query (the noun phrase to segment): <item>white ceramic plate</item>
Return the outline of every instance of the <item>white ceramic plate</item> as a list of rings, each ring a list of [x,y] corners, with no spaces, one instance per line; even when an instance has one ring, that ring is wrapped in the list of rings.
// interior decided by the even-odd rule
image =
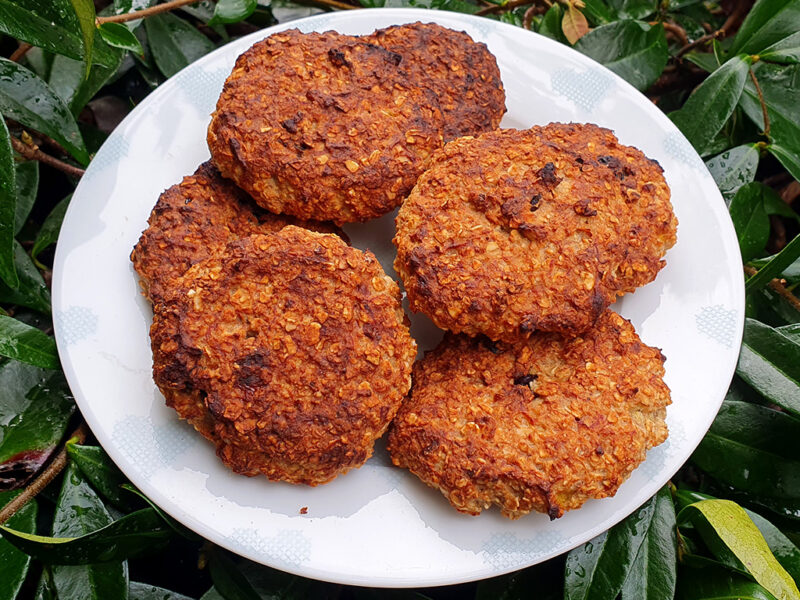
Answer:
[[[740,345],[744,310],[741,262],[735,235],[722,198],[700,158],[671,122],[643,96],[611,72],[565,46],[513,26],[460,14],[409,9],[378,9],[325,14],[273,27],[232,43],[194,63],[158,88],[125,119],[102,147],[75,192],[60,235],[54,271],[53,297],[56,335],[63,366],[82,413],[101,444],[133,483],[176,519],[216,543],[253,560],[300,575],[342,583],[377,586],[427,586],[475,580],[513,571],[563,553],[617,523],[654,494],[689,457],[714,418],[731,378]],[[255,42],[275,31],[296,27],[306,32],[334,29],[347,34],[365,34],[382,27],[418,20],[467,31],[477,41],[485,42],[497,58],[507,94],[508,111],[502,126],[523,128],[552,121],[594,122],[614,130],[623,143],[635,145],[663,166],[679,221],[678,240],[656,281],[618,302],[614,308],[632,321],[645,342],[663,349],[673,402],[668,410],[669,440],[653,451],[613,498],[591,502],[553,522],[539,513],[511,522],[492,510],[476,518],[456,513],[442,496],[406,472],[391,466],[381,441],[374,457],[360,469],[315,489],[234,475],[217,460],[212,447],[168,409],[152,381],[148,330],[152,313],[140,290],[128,257],[159,194],[207,158],[206,127],[224,81],[238,55]],[[389,274],[393,257],[393,216],[346,228],[356,246],[373,249]],[[423,318],[413,317],[415,335],[424,349],[434,346],[440,335]]]

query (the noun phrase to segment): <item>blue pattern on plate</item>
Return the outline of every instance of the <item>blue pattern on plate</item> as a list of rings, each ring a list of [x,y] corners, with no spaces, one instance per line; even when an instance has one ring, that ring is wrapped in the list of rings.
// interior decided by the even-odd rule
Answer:
[[[64,311],[57,311],[54,316],[56,326],[62,339],[69,345],[90,337],[97,332],[98,322],[98,317],[90,308],[79,306],[72,306]]]
[[[270,557],[278,566],[295,567],[309,561],[311,554],[311,541],[299,530],[279,530],[274,536],[265,536],[255,529],[235,528],[227,538],[246,554],[262,557]]]
[[[686,165],[694,169],[701,171],[706,171],[705,166],[702,160],[694,149],[684,136],[676,132],[671,132],[663,139],[663,148],[669,155]]]
[[[481,545],[481,553],[483,560],[495,569],[504,571],[527,565],[537,556],[544,554],[565,543],[564,537],[559,533],[553,530],[545,530],[528,539],[518,537],[516,533],[494,533]]]
[[[569,68],[557,70],[551,77],[552,88],[558,94],[564,96],[586,111],[591,111],[595,109],[617,84],[611,75],[598,69],[592,69],[582,72]]]
[[[728,348],[732,346],[736,335],[737,325],[737,314],[735,310],[726,309],[723,305],[704,306],[695,316],[696,325],[699,332]]]
[[[190,103],[203,114],[209,114],[215,109],[217,100],[227,77],[231,72],[226,69],[218,69],[210,71],[199,68],[197,69],[185,69],[175,76],[175,82],[185,94]]]
[[[128,416],[115,424],[112,434],[112,442],[125,456],[130,463],[147,477],[164,468],[181,468],[175,464],[176,459],[197,443],[200,436],[188,427],[176,421],[169,424],[155,427],[150,417]]]

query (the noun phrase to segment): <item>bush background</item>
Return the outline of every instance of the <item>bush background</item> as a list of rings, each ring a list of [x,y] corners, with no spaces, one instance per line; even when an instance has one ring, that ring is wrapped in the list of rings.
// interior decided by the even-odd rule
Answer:
[[[705,160],[729,208],[742,251],[748,317],[738,370],[718,417],[693,456],[664,489],[622,523],[566,555],[510,575],[476,583],[423,590],[374,590],[313,582],[241,560],[182,528],[136,491],[110,461],[83,424],[61,372],[52,333],[49,287],[54,246],[71,193],[103,140],[139,101],[181,68],[232,39],[276,23],[325,11],[357,8],[344,0],[225,0],[200,2],[137,0],[0,0],[0,287],[0,523],[0,598],[176,600],[180,599],[343,598],[610,599],[798,598],[800,574],[800,441],[800,227],[800,0],[435,0],[361,0],[361,6],[412,6],[477,14],[538,32],[581,51],[621,75],[670,116]]]

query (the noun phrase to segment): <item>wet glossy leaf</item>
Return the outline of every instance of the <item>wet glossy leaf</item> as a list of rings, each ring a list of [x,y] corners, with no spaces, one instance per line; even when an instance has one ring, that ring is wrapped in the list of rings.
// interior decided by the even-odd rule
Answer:
[[[655,501],[651,499],[626,519],[608,531],[568,553],[565,569],[565,600],[614,600],[622,588],[645,539],[655,510]]]
[[[20,283],[13,262],[14,247],[16,202],[16,175],[9,131],[0,113],[0,278],[13,288],[17,288]]]
[[[129,510],[132,506],[129,495],[122,490],[121,486],[127,483],[127,479],[99,446],[86,446],[71,442],[67,446],[68,456],[78,467],[85,478],[90,482],[93,487],[116,506],[124,510]]]
[[[256,591],[247,579],[239,570],[235,563],[219,548],[215,548],[209,562],[210,573],[214,586],[226,600],[260,600],[261,596]]]
[[[668,115],[701,155],[709,142],[722,128],[732,114],[742,94],[748,75],[749,67],[752,61],[749,56],[741,55],[735,57],[723,65],[697,87],[681,109]]]
[[[746,319],[742,349],[736,371],[738,375],[767,399],[796,415],[800,415],[800,345],[777,330],[763,323],[750,319]]]
[[[666,39],[663,26],[651,26],[645,23],[631,20],[623,20],[596,28],[581,38],[574,48],[578,50],[604,65],[622,77],[639,90],[643,90],[650,86],[662,73],[669,57]]]
[[[561,26],[562,32],[570,44],[574,44],[589,32],[589,26],[586,18],[581,11],[577,9],[574,5],[569,4],[562,19]]]
[[[4,539],[0,539],[0,600],[13,600],[17,595],[25,579],[31,559],[26,555],[15,548]],[[8,520],[7,525],[21,531],[30,533],[35,532],[37,511],[37,504],[35,500],[31,500],[21,508]],[[18,492],[0,492],[0,507],[4,506],[20,493]]]
[[[541,21],[537,32],[542,35],[563,43],[568,43],[561,28],[561,24],[564,12],[560,4],[554,3],[546,12]]]
[[[725,399],[717,416],[711,426],[710,432],[752,448],[773,453],[781,457],[800,460],[800,446],[796,442],[800,437],[800,420],[784,412],[746,401]]]
[[[113,520],[93,490],[83,478],[75,465],[70,464],[67,468],[53,518],[53,535],[59,538],[79,538],[113,525]],[[59,600],[100,600],[112,598],[126,599],[128,594],[127,567],[121,562],[113,562],[109,561],[102,564],[67,565],[61,564],[52,567],[53,579]],[[1,532],[8,538],[8,530],[4,527]]]
[[[50,314],[50,293],[39,271],[20,244],[14,240],[14,264],[19,280],[19,286],[17,290],[12,289],[0,281],[0,303],[24,306],[45,314]]]
[[[105,41],[110,45],[114,47],[133,52],[140,55],[144,52],[141,44],[138,39],[129,28],[122,24],[110,22],[111,23],[104,23],[98,28],[98,32]]]
[[[776,255],[753,276],[746,283],[746,291],[752,291],[759,289],[781,274],[784,270],[795,262],[800,256],[800,236],[797,236],[790,242]]]
[[[58,537],[36,536],[0,528],[0,533],[16,547],[47,564],[66,565],[83,565],[101,562],[117,561],[156,552],[163,548],[172,534],[171,530],[152,508],[146,508],[124,516],[110,524],[77,537],[64,536]]]
[[[44,249],[55,243],[58,237],[63,219],[72,196],[70,194],[54,207],[50,213],[45,219],[38,233],[31,252],[32,257],[36,258]]]
[[[219,0],[215,6],[213,16],[208,24],[211,25],[235,23],[243,20],[247,18],[254,12],[258,5],[257,0]]]
[[[758,0],[747,15],[735,37],[729,53],[758,54],[773,44],[795,33],[800,31],[800,0]]]
[[[12,366],[4,365],[0,377],[0,382],[9,386],[8,390],[16,395],[2,408],[0,434],[0,489],[10,489],[23,484],[31,477],[35,475],[50,457],[65,433],[69,420],[75,409],[73,399],[62,373],[42,370],[26,365]]]
[[[778,600],[762,587],[741,575],[719,567],[707,566],[701,569],[689,568],[680,569],[679,584],[675,600]]]
[[[800,30],[787,37],[775,43],[759,53],[761,59],[767,61],[791,64],[800,62]]]
[[[165,76],[170,77],[186,66],[214,49],[214,43],[185,21],[169,13],[164,13],[146,19],[145,25],[151,50],[158,68]]]
[[[800,161],[800,122],[797,111],[797,81],[800,81],[800,64],[786,65],[769,64],[760,61],[752,67],[763,94],[768,111],[770,126],[770,140],[773,146],[778,146],[777,158],[794,174],[798,171],[793,167]],[[754,85],[748,76],[740,104],[749,118],[763,131],[764,127],[762,108]],[[787,161],[788,156],[794,157]]]
[[[726,201],[729,202],[741,186],[753,182],[759,162],[760,157],[758,149],[755,144],[745,144],[726,151],[706,161],[706,166],[713,177]]]
[[[121,487],[125,490],[137,496],[147,503],[175,533],[187,539],[194,541],[198,541],[202,540],[201,536],[195,533],[184,526],[167,514],[143,493],[129,483],[124,483]]]
[[[39,173],[38,162],[34,161],[17,162],[15,166],[16,174],[16,200],[14,222],[14,229],[15,235],[19,233],[29,215],[37,196],[39,180]]]
[[[795,150],[791,150],[779,144],[772,143],[767,148],[769,152],[779,160],[779,161],[796,180],[800,181],[800,155]]]
[[[60,365],[54,339],[35,328],[25,324],[18,320],[4,315],[0,315],[0,355],[44,368],[53,369],[58,369]]]
[[[668,487],[663,487],[650,502],[653,506],[653,514],[644,539],[622,587],[622,600],[671,600],[675,594],[677,553],[676,544],[676,517],[672,498]]]
[[[7,59],[0,58],[0,112],[24,125],[49,136],[57,141],[77,160],[84,165],[88,163],[89,157],[74,118],[65,104],[44,81],[27,69]]]
[[[729,211],[736,230],[743,261],[746,262],[763,252],[769,237],[770,225],[767,211],[764,202],[764,195],[770,192],[769,188],[758,182],[754,182],[740,187],[730,202]]]
[[[135,582],[130,582],[129,594],[128,599],[131,600],[192,600],[191,598],[175,592],[158,587],[143,583]]]
[[[721,542],[746,568],[759,584],[772,594],[780,598],[800,598],[800,592],[791,577],[775,558],[757,527],[740,506],[728,500],[715,499],[697,502],[683,509],[698,529],[707,545],[714,551],[717,541]]]
[[[84,74],[87,78],[92,65],[92,57],[94,48],[95,34],[95,9],[93,0],[70,0],[78,22],[83,44],[85,69]]]
[[[608,0],[608,5],[615,11],[617,19],[642,19],[656,12],[658,7],[656,0]],[[674,8],[674,4],[671,2],[669,7]]]
[[[54,53],[66,55],[81,61],[83,57],[83,45],[80,37],[76,35],[69,29],[54,23],[51,19],[42,17],[20,6],[6,0],[0,0],[0,31],[12,37],[32,44]]]
[[[602,25],[610,22],[614,20],[615,16],[606,4],[601,0],[585,0],[584,5],[583,12],[592,23],[596,25]]]

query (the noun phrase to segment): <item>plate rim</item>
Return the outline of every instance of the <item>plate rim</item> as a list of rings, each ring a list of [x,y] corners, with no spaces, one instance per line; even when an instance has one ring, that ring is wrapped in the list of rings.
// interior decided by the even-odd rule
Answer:
[[[54,331],[63,370],[80,412],[100,444],[115,463],[129,479],[170,516],[214,543],[250,560],[296,575],[340,584],[389,588],[429,587],[471,582],[501,575],[552,559],[584,543],[623,520],[639,507],[625,508],[622,515],[615,514],[579,535],[578,541],[525,565],[499,569],[489,567],[471,574],[448,577],[441,570],[433,577],[427,573],[419,579],[394,578],[384,573],[370,577],[352,573],[332,572],[305,564],[296,568],[266,561],[265,557],[236,546],[230,538],[212,529],[161,493],[158,486],[153,485],[134,471],[112,442],[111,437],[91,408],[92,403],[82,395],[78,375],[72,362],[61,324],[54,317]],[[416,20],[439,22],[437,17],[481,24],[518,35],[534,35],[557,54],[564,53],[590,68],[600,70],[613,78],[615,84],[624,88],[626,94],[634,93],[646,100],[641,106],[648,116],[660,122],[665,129],[675,131],[686,142],[683,135],[666,115],[630,84],[607,68],[575,50],[545,36],[502,22],[457,12],[416,8],[363,8],[350,11],[326,12],[282,23],[248,34],[214,50],[181,70],[148,95],[114,130],[121,132],[144,113],[148,105],[171,93],[165,84],[179,77],[188,69],[198,69],[217,56],[228,52],[231,44],[252,44],[272,34],[304,24],[313,26],[314,21],[325,21],[378,13],[401,23]],[[722,209],[725,205],[717,186],[714,198],[703,195],[703,201],[710,206],[720,227],[720,240],[725,247],[725,254],[741,258],[732,221]],[[67,287],[63,276],[67,250],[57,243],[53,269],[52,299],[54,316],[61,307],[62,289]],[[745,316],[744,278],[735,288],[735,296],[730,299],[730,305],[736,312],[736,329],[731,348],[737,355],[742,341]],[[731,360],[726,372],[716,378],[718,400],[714,414],[718,412],[734,374],[737,361]],[[667,481],[683,466],[702,440],[702,435],[695,444],[685,443]],[[78,211],[77,204],[71,201],[62,224],[67,224]],[[79,197],[84,178],[72,194]],[[707,176],[711,177],[701,158],[695,153]],[[94,157],[107,150],[107,140]],[[733,270],[732,261],[722,266]],[[325,27],[333,28],[335,23],[326,23]],[[315,31],[328,30],[314,26]]]

